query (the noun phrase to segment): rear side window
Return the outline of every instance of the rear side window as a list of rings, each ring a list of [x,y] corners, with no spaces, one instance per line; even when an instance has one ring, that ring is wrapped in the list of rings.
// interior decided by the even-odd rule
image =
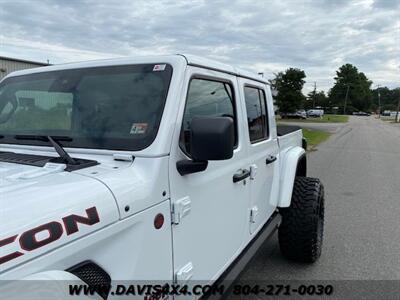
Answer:
[[[246,86],[244,89],[246,107],[248,124],[250,140],[252,143],[263,140],[267,139],[268,135],[268,130],[266,102],[265,94],[263,90],[261,89]]]
[[[226,82],[195,78],[191,80],[189,87],[181,131],[180,140],[180,148],[188,155],[190,155],[190,132],[192,119],[196,117],[230,117],[234,120],[235,128],[235,146],[237,143],[237,126],[233,92],[232,86]]]

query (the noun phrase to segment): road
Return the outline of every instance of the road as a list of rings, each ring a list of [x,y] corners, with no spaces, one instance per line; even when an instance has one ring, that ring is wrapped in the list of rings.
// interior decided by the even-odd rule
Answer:
[[[240,278],[242,280],[336,280],[394,279],[400,281],[400,126],[369,117],[350,117],[349,122],[336,128],[334,133],[329,140],[318,146],[317,151],[308,154],[309,176],[319,177],[324,184],[326,193],[325,216],[325,232],[322,256],[318,262],[312,265],[305,265],[289,262],[281,256],[276,235],[260,249]]]

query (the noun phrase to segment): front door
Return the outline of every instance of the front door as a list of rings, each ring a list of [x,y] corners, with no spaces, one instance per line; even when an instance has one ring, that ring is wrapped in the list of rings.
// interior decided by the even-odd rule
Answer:
[[[249,178],[236,182],[233,181],[233,176],[248,168],[246,161],[246,149],[242,143],[245,128],[241,121],[243,112],[238,102],[239,94],[237,88],[237,80],[235,76],[195,67],[188,67],[180,106],[180,110],[171,151],[170,170],[171,200],[174,211],[173,242],[175,280],[182,285],[189,280],[215,280],[242,250],[248,237],[248,209],[250,201]],[[233,157],[229,160],[219,161],[209,161],[207,169],[201,172],[182,176],[177,172],[176,165],[177,160],[190,159],[190,126],[192,118],[201,116],[229,116],[233,118],[235,123],[236,143]]]

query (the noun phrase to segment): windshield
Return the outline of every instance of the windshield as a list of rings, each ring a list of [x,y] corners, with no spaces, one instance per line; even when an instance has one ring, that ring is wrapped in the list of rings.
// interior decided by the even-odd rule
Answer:
[[[69,136],[70,140],[62,142],[63,146],[68,147],[111,149],[118,150],[140,150],[150,145],[154,139],[157,133],[172,73],[172,67],[167,64],[144,64],[138,65],[89,68],[46,72],[8,78],[0,83],[0,131],[1,143],[39,145],[48,145],[48,143],[38,140],[26,140],[16,139],[17,135]]]

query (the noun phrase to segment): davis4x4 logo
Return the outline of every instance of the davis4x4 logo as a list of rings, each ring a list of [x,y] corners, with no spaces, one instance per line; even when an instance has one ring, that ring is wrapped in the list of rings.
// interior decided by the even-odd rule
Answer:
[[[55,221],[49,222],[16,235],[5,238],[0,240],[0,249],[8,245],[17,244],[21,251],[16,251],[0,257],[0,265],[23,255],[24,253],[32,251],[56,241],[61,238],[65,230],[66,235],[68,236],[79,231],[78,223],[89,225],[93,225],[100,222],[99,216],[96,207],[93,207],[86,209],[86,216],[83,216],[72,214],[62,218],[61,222]],[[40,240],[37,238],[38,234],[46,231],[48,233],[46,238]]]

